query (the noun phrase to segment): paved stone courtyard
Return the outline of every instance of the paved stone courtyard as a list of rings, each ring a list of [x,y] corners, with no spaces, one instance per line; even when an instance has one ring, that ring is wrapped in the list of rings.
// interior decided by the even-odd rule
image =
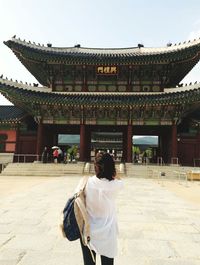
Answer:
[[[125,186],[118,199],[118,211],[120,235],[119,240],[119,254],[114,264],[118,265],[200,265],[200,203],[194,203],[179,196],[163,184],[151,179],[144,179],[126,178],[124,180]],[[65,177],[49,178],[13,177],[0,177],[0,265],[83,265],[80,246],[78,241],[70,242],[63,238],[59,229],[60,214],[66,200],[72,192],[78,182],[79,178],[75,176],[69,176]],[[200,194],[200,184],[190,183],[188,188],[192,194],[193,186]],[[98,258],[97,264],[101,264]]]

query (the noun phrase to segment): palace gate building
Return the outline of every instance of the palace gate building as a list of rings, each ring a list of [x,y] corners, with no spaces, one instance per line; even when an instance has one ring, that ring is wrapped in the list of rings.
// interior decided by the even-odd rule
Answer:
[[[37,79],[40,85],[24,83],[16,80],[9,80],[2,76],[0,80],[0,93],[12,102],[15,106],[0,106],[0,140],[1,152],[41,154],[44,146],[50,147],[58,144],[58,134],[80,135],[80,161],[89,161],[91,157],[92,139],[107,138],[112,138],[118,142],[122,152],[122,159],[126,162],[132,162],[132,135],[157,135],[160,142],[155,156],[162,157],[165,163],[171,163],[171,159],[178,158],[181,165],[193,165],[194,160],[200,158],[200,83],[184,85],[180,81],[186,76],[200,59],[200,39],[173,45],[169,44],[161,48],[147,48],[142,45],[131,48],[85,48],[80,45],[65,48],[53,47],[50,43],[46,46],[13,38],[4,42],[33,76]]]

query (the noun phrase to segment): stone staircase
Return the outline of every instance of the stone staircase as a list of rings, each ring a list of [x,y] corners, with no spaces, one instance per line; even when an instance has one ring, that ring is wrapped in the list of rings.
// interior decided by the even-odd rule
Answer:
[[[139,165],[130,163],[126,163],[125,166],[125,173],[127,177],[144,178],[150,178],[171,179],[177,179],[182,178],[180,179],[185,179],[187,173],[194,169],[193,167],[184,167],[177,165],[171,165],[165,166],[167,165],[162,166],[154,165]],[[195,168],[195,170],[199,170],[199,168]]]
[[[94,167],[94,163],[86,163],[82,162],[65,164],[59,164],[50,163],[44,164],[40,162],[36,162],[32,163],[9,163],[3,170],[0,175],[1,176],[50,176],[54,177],[54,176],[77,175],[89,175],[87,174],[93,175],[95,174]],[[147,178],[155,178],[177,179],[182,178],[183,180],[186,176],[186,173],[194,169],[191,167],[171,166],[144,165],[140,165],[129,163],[124,164],[122,163],[116,163],[116,167],[117,175],[121,177]],[[195,170],[200,170],[200,168],[195,168]]]
[[[122,163],[116,163],[116,166],[115,164],[117,175],[120,177],[124,177],[125,175],[125,165]],[[94,167],[94,163],[86,163],[84,168],[84,172],[85,174],[89,174],[94,175],[95,173]]]
[[[83,162],[64,164],[59,164],[50,163],[44,164],[39,162],[35,163],[9,163],[4,169],[1,173],[0,176],[53,176],[58,176],[71,175],[75,174],[80,176],[84,174],[83,173],[85,163]]]
[[[8,163],[12,163],[14,155],[14,153],[0,153],[0,174],[8,164]]]

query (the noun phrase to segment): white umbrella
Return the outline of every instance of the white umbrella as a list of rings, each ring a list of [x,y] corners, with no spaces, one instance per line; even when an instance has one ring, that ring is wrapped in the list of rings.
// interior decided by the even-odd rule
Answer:
[[[63,153],[61,149],[59,147],[58,152],[58,153],[62,155],[62,153]]]
[[[59,149],[59,147],[58,146],[54,146],[50,149]]]

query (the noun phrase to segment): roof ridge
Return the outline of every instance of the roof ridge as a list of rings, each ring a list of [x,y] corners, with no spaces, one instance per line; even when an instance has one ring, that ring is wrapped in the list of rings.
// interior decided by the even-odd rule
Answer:
[[[5,84],[10,86],[14,86],[15,87],[29,90],[36,91],[40,92],[40,91],[44,92],[46,91],[50,92],[52,91],[51,88],[44,86],[37,86],[31,85],[31,83],[28,84],[27,82],[23,83],[22,81],[18,82],[18,80],[13,81],[11,77],[11,79],[5,78],[1,78],[0,76],[0,84]]]
[[[143,53],[145,54],[150,52],[152,53],[163,52],[167,52],[174,51],[186,48],[200,44],[200,38],[192,40],[181,42],[183,43],[179,42],[178,44],[167,44],[166,46],[160,47],[144,47],[137,45],[139,46],[129,47],[123,47],[119,48],[115,47],[105,48],[101,48],[95,47],[97,48],[89,47],[81,47],[80,45],[76,45],[73,47],[52,47],[52,44],[47,44],[47,46],[46,47],[43,43],[42,45],[39,43],[37,44],[34,42],[23,40],[19,39],[21,38],[16,38],[16,36],[14,36],[10,39],[12,40],[4,41],[4,44],[8,45],[9,42],[13,42],[29,47],[46,51],[63,52],[71,51],[72,52],[77,52],[82,53],[90,51],[89,53],[96,52],[104,51],[105,53],[109,51],[118,52],[119,54],[120,50],[123,54],[123,51]]]

